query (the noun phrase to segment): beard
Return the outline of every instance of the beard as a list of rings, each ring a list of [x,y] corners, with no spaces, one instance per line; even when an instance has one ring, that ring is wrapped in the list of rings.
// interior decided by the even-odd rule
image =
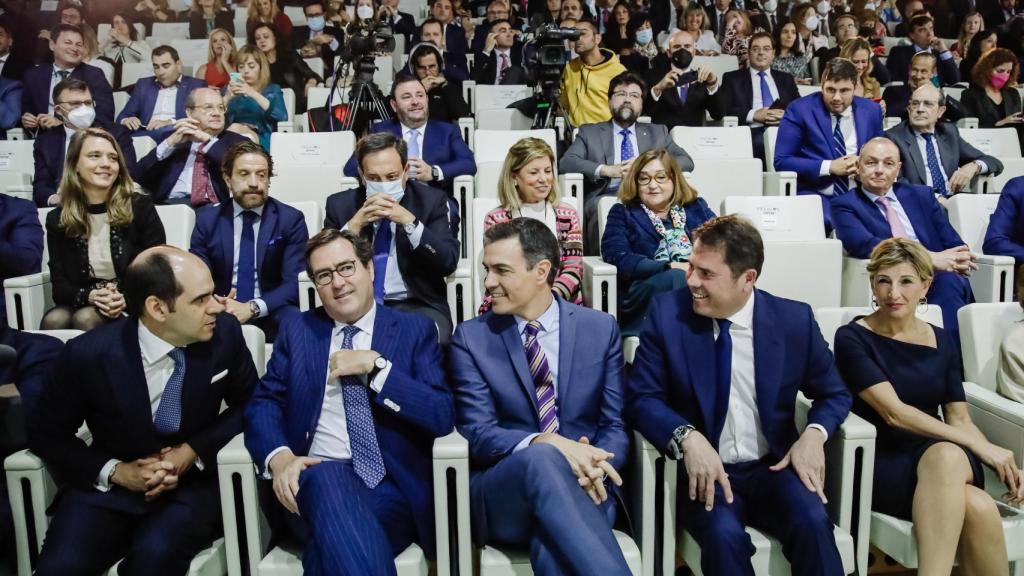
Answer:
[[[636,120],[637,116],[637,112],[629,104],[625,104],[614,110],[614,117],[621,122],[626,122],[630,123]]]

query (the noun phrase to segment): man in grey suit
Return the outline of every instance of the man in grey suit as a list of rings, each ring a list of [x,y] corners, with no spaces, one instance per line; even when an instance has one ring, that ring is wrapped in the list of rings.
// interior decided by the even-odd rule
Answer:
[[[647,92],[646,82],[638,75],[628,70],[611,79],[608,91],[612,121],[581,125],[577,136],[559,162],[559,172],[564,173],[582,173],[585,179],[584,216],[586,231],[584,243],[585,254],[597,254],[600,243],[598,220],[598,201],[600,197],[617,193],[621,180],[629,170],[633,159],[647,150],[665,148],[674,156],[682,171],[692,171],[694,167],[693,159],[670,139],[667,127],[663,125],[636,122],[642,112],[644,96]]]
[[[931,84],[924,84],[913,92],[907,109],[908,119],[887,131],[886,136],[895,142],[900,151],[902,165],[900,182],[930,186],[942,203],[951,195],[965,190],[976,176],[986,174],[1000,174],[1003,169],[1002,163],[994,157],[984,154],[969,144],[961,137],[955,124],[948,122],[938,122],[946,110],[942,93]]]

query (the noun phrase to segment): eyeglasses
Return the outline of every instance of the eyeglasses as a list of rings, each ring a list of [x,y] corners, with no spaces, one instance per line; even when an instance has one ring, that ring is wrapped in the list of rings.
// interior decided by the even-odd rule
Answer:
[[[335,274],[343,278],[348,278],[354,275],[356,268],[354,261],[348,261],[340,264],[336,267],[332,269],[317,271],[312,278],[317,286],[325,286],[331,283]]]
[[[90,107],[94,105],[94,101],[90,100],[83,100],[79,101],[60,101],[55,104],[64,106],[70,109],[77,108],[83,106],[90,106]]]
[[[927,110],[931,110],[937,108],[939,104],[935,101],[921,100],[912,100],[908,103],[910,108],[923,108]]]
[[[621,91],[617,91],[612,93],[612,97],[619,98],[628,98],[636,100],[639,100],[643,98],[643,94],[637,91],[627,92]]]
[[[198,110],[202,112],[207,114],[215,112],[219,112],[224,113],[227,107],[222,104],[219,105],[209,104],[206,105],[198,106],[193,106],[192,109]]]
[[[653,177],[646,173],[639,174],[636,179],[637,183],[642,186],[648,185],[652,180],[659,184],[664,184],[670,180],[669,176],[663,172],[658,172]]]

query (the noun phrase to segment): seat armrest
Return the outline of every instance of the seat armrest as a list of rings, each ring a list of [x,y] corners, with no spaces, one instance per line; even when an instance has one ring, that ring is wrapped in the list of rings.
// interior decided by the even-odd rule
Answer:
[[[341,180],[340,191],[358,188],[360,184],[358,178],[348,176],[344,176]]]
[[[722,118],[721,122],[723,127],[735,127],[739,126],[739,118],[736,116],[729,116],[727,115]]]
[[[1012,301],[1013,295],[1014,258],[1009,256],[985,255],[978,255],[976,262],[980,268],[970,275],[970,282],[976,301],[991,303]]]
[[[999,191],[995,190],[994,175],[992,174],[978,175],[971,181],[969,193],[985,194],[998,193]]]
[[[766,196],[795,196],[797,193],[796,179],[797,177],[795,172],[767,172],[763,174],[763,194]]]
[[[636,538],[643,560],[643,575],[675,574],[676,534],[676,488],[678,464],[660,452],[638,432],[634,432],[633,477],[639,480],[639,486],[632,490],[630,503]],[[661,557],[655,557],[660,542]],[[660,500],[662,507],[658,511],[657,504]],[[663,494],[661,499],[656,498],[658,493]]]
[[[243,576],[241,558],[244,553],[251,572],[255,572],[269,545],[270,533],[269,525],[259,506],[258,483],[256,469],[249,453],[244,444],[243,434],[238,434],[218,452],[217,459],[219,487],[224,528],[225,548],[229,576]]]
[[[435,439],[433,446],[433,471],[435,524],[437,540],[437,574],[473,574],[473,556],[469,504],[469,465],[468,442],[456,430],[446,436]],[[454,517],[449,513],[454,509]]]
[[[39,330],[44,313],[53,307],[52,290],[49,271],[11,278],[4,280],[4,297],[9,326],[16,329],[25,330]]]
[[[957,126],[961,129],[975,129],[979,128],[979,119],[975,117],[965,117],[957,121]]]
[[[1004,397],[997,393],[972,382],[963,383],[971,419],[989,441],[1013,451],[1018,462],[1024,457],[1024,405]]]
[[[316,286],[309,277],[307,272],[303,271],[298,276],[299,300],[299,305],[300,311],[306,311],[314,309],[321,304],[319,296],[316,290]]]
[[[43,538],[48,526],[47,510],[57,493],[57,486],[42,460],[38,456],[27,450],[22,450],[7,457],[4,462],[5,474],[15,533],[16,553],[19,574],[31,574],[32,568],[31,561],[35,554],[30,553],[33,547],[36,553],[41,549]],[[32,516],[28,515],[28,504],[31,504]],[[30,539],[30,528],[35,537]]]
[[[26,288],[40,286],[50,281],[48,270],[43,272],[8,278],[3,281],[3,285],[5,289]]]
[[[7,130],[6,134],[8,140],[25,140],[25,131],[21,128],[12,128]]]
[[[6,188],[6,193],[7,195],[23,199],[34,202],[34,192],[31,184],[17,184],[15,185],[8,185]]]
[[[462,137],[472,151],[474,147],[475,119],[471,117],[460,117],[457,121]]]
[[[559,185],[563,194],[567,196],[571,196],[577,198],[582,206],[584,197],[584,178],[582,173],[567,173],[559,176]],[[582,218],[583,211],[581,207],[580,214]]]
[[[583,298],[587,307],[605,312],[613,316],[617,314],[617,274],[616,267],[603,261],[599,256],[585,256],[583,260]]]
[[[469,258],[470,242],[472,235],[472,225],[471,202],[475,197],[475,177],[467,175],[462,175],[456,177],[453,181],[453,193],[459,209],[460,223],[461,223],[459,231],[460,241],[461,258]]]
[[[457,326],[460,322],[473,318],[475,314],[473,307],[472,267],[470,261],[466,259],[460,259],[455,272],[447,278],[446,284],[447,288],[447,298],[452,317],[453,325]]]

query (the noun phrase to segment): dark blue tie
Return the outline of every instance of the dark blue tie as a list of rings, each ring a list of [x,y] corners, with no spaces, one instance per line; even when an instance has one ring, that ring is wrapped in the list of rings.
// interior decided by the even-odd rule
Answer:
[[[370,489],[376,487],[385,476],[385,468],[375,431],[373,417],[368,395],[368,386],[363,384],[357,376],[344,376],[341,380],[346,426],[349,436],[352,454],[352,461],[355,472]],[[361,330],[354,326],[346,326],[342,328],[343,334],[342,349],[353,350],[353,337]]]
[[[383,304],[385,293],[385,279],[392,237],[391,224],[390,220],[379,220],[373,244],[374,284],[374,298],[377,304]]]
[[[681,103],[685,105],[688,94],[689,83],[678,87],[679,96]]]
[[[730,333],[731,321],[726,319],[718,319],[719,335],[715,342],[714,348],[715,356],[716,389],[714,435],[712,439],[717,448],[724,425],[728,408],[731,386],[732,342]]]
[[[154,428],[159,435],[166,436],[173,435],[179,431],[181,416],[181,396],[186,366],[185,354],[182,348],[174,348],[167,354],[174,362],[174,369],[165,387],[159,404],[154,416]]]
[[[758,75],[760,78],[760,91],[762,99],[762,106],[765,108],[770,108],[774,102],[769,86],[766,79],[766,71],[759,71]]]
[[[246,210],[241,213],[243,221],[242,226],[242,232],[239,244],[239,250],[236,286],[236,300],[240,302],[247,302],[254,299],[256,270],[255,263],[255,236],[254,225],[258,218],[256,212]]]
[[[626,161],[634,157],[635,153],[630,138],[630,129],[622,129],[620,133],[622,140],[620,147],[620,162]]]
[[[946,181],[942,172],[935,147],[934,133],[922,133],[922,137],[924,138],[927,157],[927,165],[932,181],[932,186],[935,192],[945,196],[947,195],[947,190]]]
[[[834,115],[836,122],[833,137],[834,157],[837,159],[846,155],[846,148],[845,139],[841,129],[841,115]],[[847,192],[849,188],[848,176],[834,176],[834,196],[838,196]]]

